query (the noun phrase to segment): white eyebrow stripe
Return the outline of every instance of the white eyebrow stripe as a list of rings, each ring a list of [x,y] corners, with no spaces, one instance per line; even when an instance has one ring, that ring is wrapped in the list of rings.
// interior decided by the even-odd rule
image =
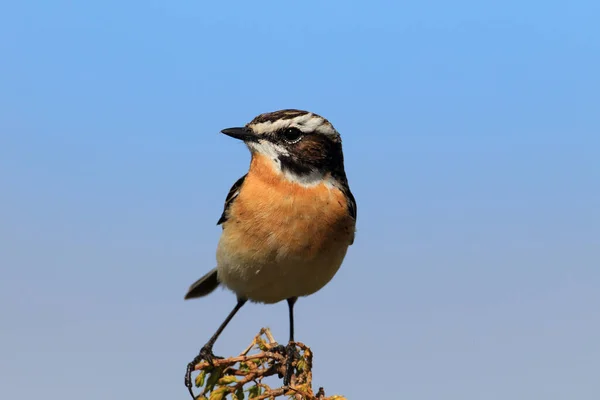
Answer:
[[[335,129],[322,118],[318,117],[311,113],[302,115],[289,119],[282,119],[252,124],[249,127],[258,135],[278,131],[289,127],[293,127],[297,128],[303,132],[311,132],[315,131],[330,136],[337,136]]]
[[[304,132],[310,132],[314,131],[330,136],[336,136],[337,133],[330,124],[326,123],[321,119],[314,118],[307,121],[302,125],[297,127]]]
[[[270,132],[274,132],[289,126],[291,120],[284,120],[280,119],[275,121],[269,121],[250,125],[250,127],[254,133],[258,134],[262,134]]]

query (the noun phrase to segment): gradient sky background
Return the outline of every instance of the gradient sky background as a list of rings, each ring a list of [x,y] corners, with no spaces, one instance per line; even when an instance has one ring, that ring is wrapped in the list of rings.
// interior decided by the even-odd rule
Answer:
[[[297,337],[315,350],[315,385],[354,399],[392,398],[413,400],[598,399],[600,395],[600,151],[600,3],[596,1],[443,1],[297,2],[107,1],[81,2],[55,1],[3,2],[0,11],[0,397],[7,399],[188,399],[182,380],[186,365],[236,302],[232,293],[222,290],[206,299],[183,302],[187,286],[215,264],[215,248],[222,228],[216,226],[228,188],[246,171],[250,156],[244,145],[219,133],[220,129],[243,124],[259,113],[285,108],[308,109],[329,118],[344,138],[347,172],[358,203],[358,234],[339,273],[324,290],[297,303]],[[214,351],[221,355],[238,354],[262,326],[269,326],[281,342],[288,337],[286,304],[246,306],[226,330]]]

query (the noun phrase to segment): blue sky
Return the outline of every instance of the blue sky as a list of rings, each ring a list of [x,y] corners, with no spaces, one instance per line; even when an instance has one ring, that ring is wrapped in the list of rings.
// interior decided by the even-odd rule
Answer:
[[[301,2],[76,2],[6,2],[0,8],[0,393],[4,399],[186,399],[183,377],[185,366],[233,306],[235,297],[224,289],[205,299],[183,302],[186,287],[215,264],[215,249],[221,229],[215,225],[230,185],[247,170],[249,154],[242,144],[218,133],[223,128],[244,124],[259,113],[285,108],[308,109],[327,117],[343,135],[347,173],[360,210],[357,236],[338,275],[324,290],[296,304],[297,337],[315,351],[315,385],[351,398],[458,399],[597,399],[600,394],[597,372],[600,368],[600,36],[598,1],[521,1]],[[280,341],[287,339],[287,309],[284,303],[270,306],[248,305],[238,314],[215,347],[217,355],[237,354],[262,326],[269,326]]]

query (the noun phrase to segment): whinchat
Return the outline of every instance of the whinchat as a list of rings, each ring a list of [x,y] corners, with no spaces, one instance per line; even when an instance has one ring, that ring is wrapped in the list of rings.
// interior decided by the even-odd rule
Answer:
[[[223,212],[217,223],[223,227],[216,254],[217,266],[191,285],[184,299],[206,296],[221,284],[237,295],[237,304],[197,356],[188,366],[185,383],[192,395],[190,375],[194,365],[202,359],[212,362],[213,356],[212,348],[219,335],[241,307],[248,301],[270,304],[288,300],[290,331],[288,350],[292,352],[294,338],[293,307],[298,297],[311,295],[325,286],[339,270],[349,246],[354,243],[357,207],[346,176],[340,135],[329,121],[315,113],[293,109],[287,109],[259,115],[243,127],[224,129],[221,133],[243,141],[252,153],[248,173],[237,180],[227,195]],[[291,362],[284,377],[284,385],[288,385],[292,368]]]

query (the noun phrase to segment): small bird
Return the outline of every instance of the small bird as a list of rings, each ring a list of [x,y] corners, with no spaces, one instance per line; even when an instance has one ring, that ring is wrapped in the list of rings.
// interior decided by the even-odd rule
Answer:
[[[293,109],[286,109],[259,115],[243,127],[224,129],[222,133],[244,142],[251,152],[251,162],[247,174],[238,179],[228,193],[222,214],[216,225],[222,225],[222,233],[216,252],[217,266],[190,286],[185,299],[204,297],[221,285],[235,292],[238,302],[225,320],[187,368],[185,383],[192,397],[191,372],[196,364],[203,359],[211,363],[215,357],[211,348],[228,323],[247,301],[270,304],[286,300],[289,308],[289,342],[286,348],[288,363],[283,385],[288,385],[292,374],[292,358],[295,351],[293,306],[299,297],[311,295],[325,286],[334,276],[344,260],[348,247],[354,242],[357,213],[357,206],[345,173],[341,137],[329,121],[315,113]]]

